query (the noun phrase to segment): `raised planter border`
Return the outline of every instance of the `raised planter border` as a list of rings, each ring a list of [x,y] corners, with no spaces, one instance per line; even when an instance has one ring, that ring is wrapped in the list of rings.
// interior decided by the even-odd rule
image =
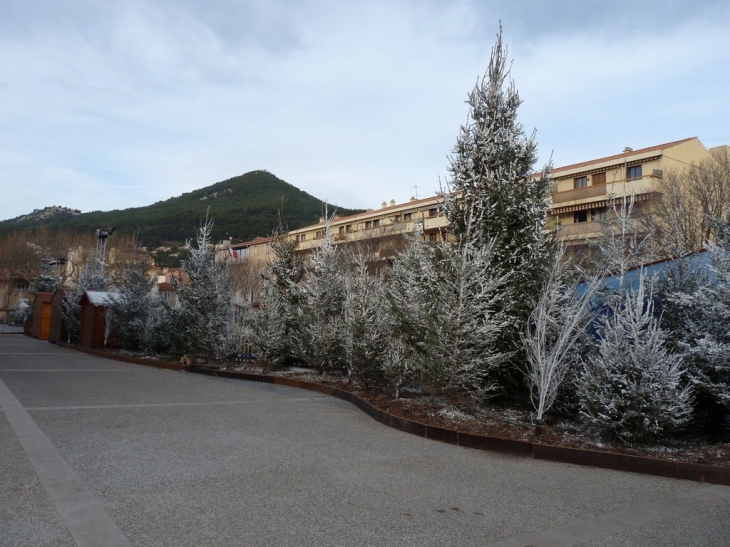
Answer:
[[[164,369],[190,372],[210,376],[266,383],[303,389],[333,396],[352,403],[378,422],[398,430],[424,438],[474,449],[542,460],[687,480],[730,486],[730,467],[721,467],[585,449],[553,446],[530,442],[468,433],[441,427],[429,425],[392,415],[379,409],[356,394],[339,388],[291,378],[244,372],[185,366],[179,363],[158,361],[104,351],[85,349],[74,345],[60,344],[60,346],[78,350],[99,357]]]

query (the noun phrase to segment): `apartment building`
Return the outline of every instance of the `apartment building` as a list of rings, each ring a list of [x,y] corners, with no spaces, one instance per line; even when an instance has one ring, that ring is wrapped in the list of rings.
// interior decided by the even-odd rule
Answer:
[[[443,196],[433,196],[425,199],[411,199],[408,203],[396,204],[392,199],[389,203],[383,202],[379,209],[372,209],[362,213],[342,217],[335,215],[330,228],[334,245],[358,247],[368,254],[373,267],[382,267],[403,248],[403,234],[413,233],[418,226],[427,240],[435,241],[446,237],[448,222],[443,213]],[[228,256],[230,265],[245,262],[252,265],[265,265],[270,257],[272,237],[258,237],[252,240],[235,244],[226,243],[217,250],[219,259]],[[325,235],[325,219],[321,218],[319,223],[291,231],[287,236],[296,242],[296,250],[306,258],[310,258],[315,249],[321,245]]]
[[[557,230],[558,237],[567,244],[569,252],[576,252],[588,239],[598,236],[601,219],[606,217],[612,196],[619,198],[633,194],[635,198],[634,214],[639,215],[650,201],[659,197],[659,182],[666,173],[672,170],[684,170],[709,158],[722,149],[727,152],[730,148],[725,146],[708,149],[694,137],[636,150],[627,147],[621,153],[575,164],[554,168],[551,175],[555,185],[552,195],[548,227]],[[371,262],[375,267],[384,266],[403,248],[403,234],[413,233],[419,225],[425,238],[432,241],[446,238],[449,223],[443,212],[443,196],[433,196],[425,199],[411,199],[408,203],[383,202],[381,207],[358,214],[334,219],[331,228],[335,245],[358,246],[370,255]],[[246,263],[264,268],[270,258],[272,237],[259,237],[253,240],[232,245],[228,242],[219,248],[219,258],[228,256],[232,263]],[[325,227],[324,218],[319,223],[291,231],[288,236],[296,241],[296,250],[309,257],[323,241]]]
[[[727,147],[719,147],[708,150],[696,137],[635,150],[626,147],[622,153],[575,164],[554,168],[551,175],[555,183],[550,212],[550,228],[558,228],[558,236],[569,248],[584,245],[586,240],[597,236],[600,229],[600,220],[606,218],[612,195],[619,199],[632,194],[636,197],[633,215],[640,215],[650,201],[659,197],[659,183],[664,174],[672,170],[681,171],[710,158],[715,150]]]

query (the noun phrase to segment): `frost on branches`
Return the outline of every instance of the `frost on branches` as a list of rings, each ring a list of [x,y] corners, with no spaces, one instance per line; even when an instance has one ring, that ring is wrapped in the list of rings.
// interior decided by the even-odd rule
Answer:
[[[465,395],[480,400],[494,392],[493,374],[504,362],[507,355],[496,348],[496,340],[506,325],[504,313],[499,310],[505,278],[495,275],[492,265],[492,246],[477,247],[467,244],[460,247],[446,243],[431,246],[421,240],[421,235],[418,231],[409,240],[405,251],[395,262],[388,296],[396,322],[396,333],[411,351],[416,376],[442,392]],[[403,362],[396,359],[392,363]]]
[[[553,265],[536,306],[529,318],[522,340],[526,358],[526,368],[525,373],[530,391],[530,398],[536,412],[536,419],[541,422],[545,412],[552,407],[569,372],[574,369],[579,361],[580,342],[592,318],[591,303],[601,278],[596,278],[585,286],[585,290],[580,296],[576,292],[574,276],[570,276],[572,265],[564,259],[564,247],[561,246],[555,256]]]
[[[201,222],[197,237],[197,246],[193,246],[190,241],[186,242],[186,247],[190,253],[189,257],[182,262],[182,269],[187,275],[187,279],[178,296],[179,307],[173,310],[173,330],[172,337],[179,351],[191,356],[214,355],[225,355],[233,350],[229,347],[232,313],[231,309],[233,296],[232,286],[227,274],[225,262],[216,263],[214,246],[210,243],[213,221],[206,216]]]
[[[647,281],[642,273],[637,290],[629,290],[610,300],[606,316],[601,316],[598,328],[599,342],[595,352],[583,359],[583,370],[577,382],[582,417],[604,437],[627,444],[650,441],[683,427],[691,416],[692,390],[684,380],[685,371],[681,356],[669,352],[665,343],[665,335],[654,313],[651,291],[646,295]]]
[[[272,257],[265,276],[263,276],[258,309],[248,309],[245,317],[246,337],[260,361],[275,367],[285,365],[296,353],[293,341],[297,338],[298,322],[299,289],[297,285],[303,277],[305,271],[302,259],[295,252],[296,242],[286,237],[286,232],[280,227],[275,234],[271,243]]]
[[[161,350],[166,346],[166,310],[158,294],[153,292],[157,280],[150,275],[148,262],[143,256],[125,265],[115,283],[117,295],[108,305],[111,315],[111,331],[114,342],[128,349],[140,349],[144,351]]]
[[[298,308],[299,328],[296,341],[300,356],[310,364],[323,372],[329,370],[340,370],[345,368],[344,328],[342,314],[345,292],[345,269],[341,255],[333,244],[331,230],[333,216],[326,216],[323,244],[315,250],[312,260],[312,268],[299,287],[300,292]]]
[[[85,290],[104,291],[108,288],[109,283],[105,276],[103,263],[95,259],[91,259],[82,269],[77,278],[72,280],[73,286],[66,290],[63,298],[61,310],[63,321],[68,333],[68,338],[67,342],[72,342],[78,339],[80,330],[81,310],[80,302]]]
[[[716,420],[730,411],[730,333],[727,328],[730,323],[730,215],[725,222],[715,221],[717,243],[707,242],[707,249],[710,271],[708,276],[701,280],[694,291],[678,291],[670,297],[672,309],[676,309],[681,321],[675,333],[679,339],[679,345],[683,348],[691,379],[697,390],[698,394],[706,404],[699,410],[709,413],[708,418]],[[724,407],[724,413],[718,410],[717,405]]]
[[[247,310],[245,318],[246,330],[246,339],[250,343],[258,361],[272,367],[278,367],[284,365],[290,352],[292,331],[288,328],[287,311],[288,307],[284,297],[275,284],[268,277],[264,281],[261,289],[258,309],[251,308]]]
[[[349,273],[345,279],[343,309],[343,329],[347,372],[349,380],[357,379],[367,388],[372,385],[381,383],[383,373],[382,369],[384,357],[392,330],[386,306],[383,276],[379,273],[371,275],[368,271],[365,254],[350,255]]]
[[[61,284],[61,278],[57,261],[49,257],[44,257],[41,261],[41,266],[39,271],[35,274],[31,280],[31,283],[36,293],[45,292],[55,292]]]
[[[514,316],[513,329],[505,329],[503,346],[508,349],[516,349],[520,330],[536,301],[551,260],[552,238],[545,229],[549,210],[549,168],[545,168],[540,176],[533,176],[537,155],[534,134],[526,138],[522,125],[517,122],[517,110],[522,102],[509,75],[505,48],[502,44],[501,31],[493,49],[487,73],[468,96],[469,120],[462,128],[451,158],[449,189],[452,194],[446,201],[445,211],[460,246],[470,245],[473,250],[492,245],[491,259],[499,276],[509,275],[504,288],[507,294],[501,305]]]
[[[652,232],[647,230],[645,225],[638,220],[634,214],[635,196],[634,191],[628,192],[625,187],[621,196],[611,195],[608,210],[610,215],[605,219],[599,220],[600,232],[597,241],[588,241],[595,251],[592,253],[595,258],[590,266],[593,275],[601,276],[611,274],[618,278],[619,291],[623,289],[625,277],[629,271],[655,259],[652,247]]]

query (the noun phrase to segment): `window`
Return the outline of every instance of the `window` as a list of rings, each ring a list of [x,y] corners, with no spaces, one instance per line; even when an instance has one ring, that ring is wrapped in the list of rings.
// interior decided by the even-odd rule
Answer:
[[[320,230],[316,232],[315,238],[318,239],[322,239],[324,236],[324,232],[321,230]]]
[[[403,220],[407,222],[411,221],[412,219],[412,213],[405,213],[403,216]]]
[[[371,229],[372,227],[372,221],[366,221],[365,224],[365,229]]]
[[[400,222],[402,220],[402,216],[399,214],[395,216],[394,219],[395,222]]]
[[[350,224],[346,225],[346,233],[351,233],[352,231],[352,225],[348,225]]]
[[[627,167],[626,179],[629,180],[638,179],[642,178],[642,166],[640,165],[633,166]]]
[[[265,247],[265,253],[268,254],[270,253],[270,245],[268,242]]]
[[[604,172],[600,173],[596,173],[592,175],[592,183],[594,186],[597,185],[605,184],[606,182],[606,174],[607,173]]]
[[[578,211],[574,213],[574,223],[583,223],[588,221],[588,211]]]
[[[607,208],[603,207],[605,208],[600,208],[591,210],[591,217],[593,221],[605,221],[607,217]]]
[[[429,218],[433,218],[437,216],[438,214],[438,209],[436,208],[431,208],[430,210],[429,208],[428,214]]]
[[[588,181],[587,176],[582,176],[584,177],[575,178],[574,181],[574,187],[575,189],[587,187],[588,185]]]
[[[253,256],[258,256],[259,254],[259,246],[257,245],[253,247]]]
[[[343,227],[345,226],[340,226],[338,230],[339,235],[344,235],[345,228]]]
[[[374,228],[379,227],[380,221],[381,220],[378,219],[374,220],[372,225],[373,225]]]
[[[300,239],[301,242],[304,242],[306,239],[306,234],[301,234]]]

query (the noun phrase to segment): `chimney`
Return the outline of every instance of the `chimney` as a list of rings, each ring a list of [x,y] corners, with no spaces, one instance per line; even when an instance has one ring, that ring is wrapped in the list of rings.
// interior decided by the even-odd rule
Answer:
[[[396,205],[396,203],[394,199],[391,199],[390,201],[390,205],[391,207]]]
[[[623,151],[625,153],[632,152],[633,150],[633,148],[629,147],[625,147]]]
[[[416,201],[416,198],[413,196],[411,196],[410,200],[411,202]]]
[[[381,208],[385,208],[387,207],[387,203],[384,201],[383,200],[381,207]]]

